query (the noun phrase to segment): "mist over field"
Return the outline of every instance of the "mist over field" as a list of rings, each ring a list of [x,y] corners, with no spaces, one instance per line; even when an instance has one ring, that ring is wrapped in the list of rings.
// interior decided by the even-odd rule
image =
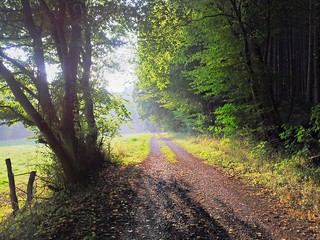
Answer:
[[[34,135],[35,134],[31,131],[26,129],[22,124],[17,124],[19,125],[9,126],[11,127],[5,126],[0,126],[0,140],[5,140],[20,139],[29,137]]]

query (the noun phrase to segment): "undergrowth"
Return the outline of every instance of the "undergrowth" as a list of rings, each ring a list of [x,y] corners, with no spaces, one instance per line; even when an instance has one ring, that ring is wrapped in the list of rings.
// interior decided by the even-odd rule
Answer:
[[[232,176],[245,179],[252,184],[257,184],[265,186],[277,197],[281,203],[293,209],[292,214],[300,218],[307,218],[310,220],[319,220],[320,204],[320,168],[316,168],[308,167],[306,159],[299,155],[286,158],[275,152],[269,147],[267,142],[262,142],[254,147],[248,140],[241,139],[241,140],[226,138],[221,139],[206,137],[195,137],[178,134],[168,133],[165,135],[195,156],[203,159],[205,163],[216,167]]]
[[[90,197],[90,190],[80,185],[76,185],[71,189],[65,189],[59,192],[55,193],[44,201],[40,202],[31,208],[25,208],[21,210],[13,217],[11,214],[4,222],[0,222],[0,239],[60,239],[55,233],[58,229],[68,231],[67,218],[72,218],[74,222],[77,216],[73,213],[75,206],[72,205],[74,201],[81,203]],[[80,209],[83,206],[79,205]],[[87,217],[86,221],[88,221]]]

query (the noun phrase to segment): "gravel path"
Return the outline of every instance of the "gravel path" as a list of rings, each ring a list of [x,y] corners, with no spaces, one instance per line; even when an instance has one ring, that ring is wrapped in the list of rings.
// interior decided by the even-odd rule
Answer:
[[[300,239],[311,240],[320,239],[320,230],[319,223],[313,222],[302,222],[289,217],[288,210],[279,205],[277,201],[264,192],[262,188],[249,186],[236,179],[226,177],[218,171],[194,157],[167,139],[163,139],[166,143],[175,153],[178,159],[177,163],[169,164],[161,153],[156,139],[154,137],[151,141],[151,151],[148,158],[137,167],[132,166],[122,167],[112,164],[91,178],[89,182],[74,193],[70,193],[69,199],[63,198],[55,204],[55,211],[48,213],[48,217],[39,222],[39,230],[35,234],[27,230],[22,236],[14,237],[8,236],[0,237],[0,239],[96,239],[107,240],[111,239],[122,240],[158,240],[231,239],[263,239],[296,240]]]
[[[131,236],[127,236],[123,239],[228,239],[320,239],[319,232],[315,231],[315,223],[298,221],[290,218],[286,210],[267,194],[260,194],[262,189],[244,184],[240,181],[226,177],[212,167],[205,164],[167,139],[163,139],[166,143],[175,153],[178,159],[178,163],[170,164],[163,158],[155,137],[151,141],[151,152],[148,158],[141,166],[142,173],[138,180],[132,183],[132,188],[137,192],[138,200],[134,221],[136,227]]]

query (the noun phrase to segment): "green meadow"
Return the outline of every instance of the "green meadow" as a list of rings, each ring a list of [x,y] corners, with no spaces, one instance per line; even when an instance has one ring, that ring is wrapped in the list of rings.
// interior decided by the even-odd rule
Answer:
[[[8,186],[7,181],[7,169],[5,159],[10,158],[12,166],[13,171],[16,176],[16,184],[18,185],[28,179],[28,175],[23,175],[19,176],[19,174],[27,173],[31,171],[36,170],[36,166],[41,160],[41,149],[44,147],[41,147],[32,140],[19,139],[19,140],[0,141],[0,192],[3,192],[6,187]]]
[[[10,208],[9,195],[8,196],[9,190],[7,174],[7,169],[5,159],[10,158],[17,188],[17,194],[20,200],[23,193],[19,189],[23,190],[25,191],[29,176],[28,174],[32,171],[37,170],[37,166],[43,158],[43,154],[40,152],[44,151],[45,147],[37,145],[33,140],[20,139],[18,140],[12,140],[0,141],[0,220],[9,213],[11,212]]]
[[[140,163],[146,159],[150,151],[150,141],[152,137],[153,133],[142,133],[138,134],[132,134],[124,135],[120,137],[116,137],[111,143],[112,149],[111,149],[113,157],[113,161],[121,165],[135,165]]]

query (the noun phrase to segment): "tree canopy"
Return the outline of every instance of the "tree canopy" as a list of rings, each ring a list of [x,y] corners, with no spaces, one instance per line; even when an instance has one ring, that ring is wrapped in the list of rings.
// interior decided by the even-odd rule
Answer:
[[[138,30],[138,81],[135,91],[135,98],[139,104],[141,116],[168,129],[227,136],[232,134],[249,135],[262,139],[276,142],[280,139],[297,141],[303,149],[307,141],[310,146],[319,133],[319,15],[319,0],[297,1],[288,0],[284,1],[273,0],[261,1],[234,0],[220,1],[201,0],[195,3],[189,0],[144,0],[136,1],[114,0],[110,1],[96,0],[17,0],[4,1],[0,9],[0,77],[0,111],[2,121],[8,124],[21,121],[26,125],[37,127],[57,156],[65,173],[66,182],[76,182],[89,169],[99,165],[103,156],[98,138],[103,134],[112,135],[120,122],[129,116],[121,100],[105,92],[98,70],[108,65],[106,58],[113,47],[124,44],[124,35],[133,28]],[[53,81],[49,81],[47,68],[51,65],[57,66],[61,71]]]
[[[169,121],[178,121],[172,126],[176,129],[181,128],[186,131],[201,132],[220,135],[241,134],[254,136],[260,139],[278,141],[288,127],[302,126],[309,131],[310,115],[317,117],[315,107],[319,102],[319,18],[317,14],[320,4],[318,0],[298,1],[279,1],[275,0],[261,1],[247,1],[239,0],[217,1],[199,0],[196,5],[193,1],[160,0],[148,2],[139,34],[139,59],[137,92],[136,97],[140,104],[140,110],[146,117],[165,126],[162,112],[169,112]]]
[[[122,120],[128,119],[129,115],[121,101],[107,92],[99,78],[99,68],[106,66],[108,53],[112,48],[123,44],[125,32],[134,25],[135,7],[134,0],[129,3],[125,1],[73,0],[18,0],[11,1],[4,0],[0,8],[0,102],[0,112],[3,123],[10,124],[20,121],[29,126],[35,126],[41,133],[55,154],[62,166],[67,183],[74,183],[80,179],[90,170],[101,164],[103,156],[99,139],[103,134],[112,135]],[[50,65],[54,65],[60,70],[54,80],[50,81],[48,69]]]

